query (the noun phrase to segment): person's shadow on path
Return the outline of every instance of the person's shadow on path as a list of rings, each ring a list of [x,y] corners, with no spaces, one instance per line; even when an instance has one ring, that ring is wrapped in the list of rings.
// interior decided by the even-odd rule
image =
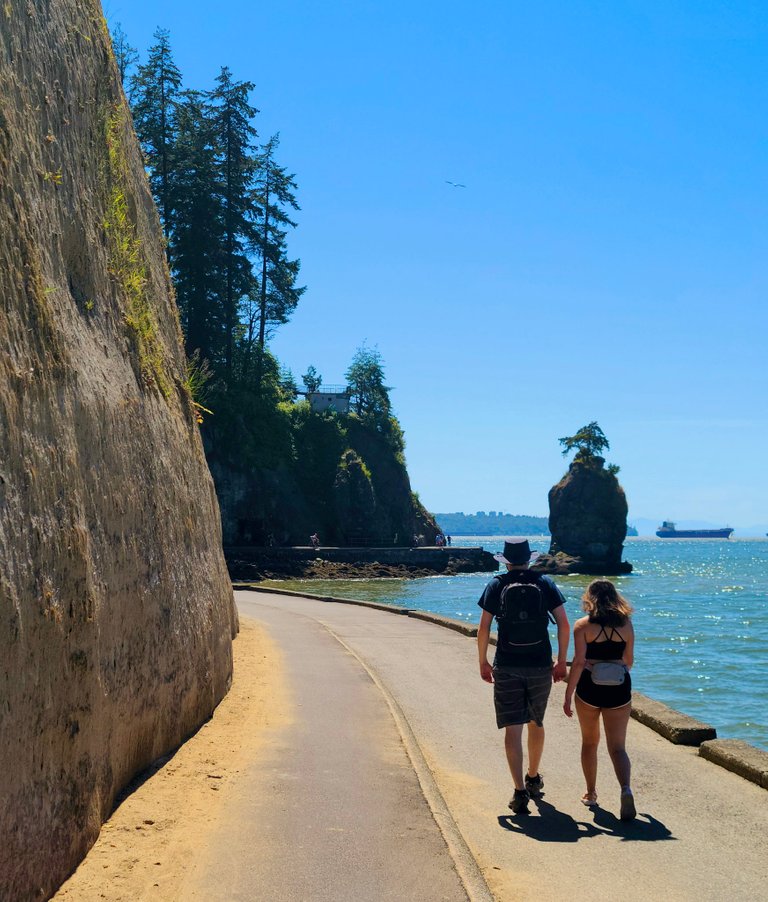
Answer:
[[[614,815],[604,809],[597,807],[591,809],[594,819],[593,823],[577,820],[541,799],[530,800],[538,808],[539,817],[531,817],[526,814],[498,816],[498,822],[501,827],[513,833],[523,834],[541,842],[576,842],[582,839],[602,835],[616,836],[625,841],[653,841],[674,839],[671,832],[664,824],[647,814],[640,815],[634,822],[623,822]]]
[[[632,821],[622,821],[613,814],[598,805],[591,809],[594,816],[594,823],[601,828],[603,832],[620,838],[624,841],[645,841],[645,842],[676,839],[664,824],[647,813],[639,813],[637,818]]]
[[[501,827],[513,833],[520,833],[542,842],[576,842],[582,838],[598,835],[605,832],[593,824],[576,820],[540,798],[532,801],[538,809],[540,817],[531,817],[527,814],[498,816],[498,821]]]

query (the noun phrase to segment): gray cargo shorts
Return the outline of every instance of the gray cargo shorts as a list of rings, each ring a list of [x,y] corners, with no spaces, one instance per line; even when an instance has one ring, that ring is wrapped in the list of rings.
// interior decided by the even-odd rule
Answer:
[[[494,666],[493,670],[494,682],[494,703],[498,728],[534,721],[538,726],[542,725],[552,685],[552,666],[537,667]]]

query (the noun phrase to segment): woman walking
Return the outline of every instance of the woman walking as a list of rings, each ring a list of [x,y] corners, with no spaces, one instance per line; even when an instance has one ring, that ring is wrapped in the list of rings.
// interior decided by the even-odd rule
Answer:
[[[586,783],[586,790],[581,802],[590,807],[597,805],[596,779],[597,773],[597,750],[600,738],[600,720],[602,716],[608,751],[621,789],[620,804],[620,820],[629,821],[635,818],[636,810],[630,782],[631,764],[625,749],[626,734],[631,710],[631,680],[629,671],[633,663],[634,633],[631,618],[632,608],[609,580],[599,579],[590,584],[581,600],[587,615],[574,624],[575,653],[569,675],[563,709],[568,718],[573,716],[572,704],[575,691],[575,704],[582,735],[581,761]]]

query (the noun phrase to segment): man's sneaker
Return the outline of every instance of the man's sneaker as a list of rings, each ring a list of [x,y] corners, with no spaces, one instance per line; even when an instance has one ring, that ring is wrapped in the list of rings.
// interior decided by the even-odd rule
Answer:
[[[621,792],[620,805],[620,821],[631,821],[635,819],[636,815],[636,809],[632,792],[631,790],[625,787]]]
[[[541,798],[543,792],[544,784],[541,774],[537,774],[534,778],[526,774],[525,779],[525,787],[532,799]]]
[[[520,790],[515,789],[514,794],[509,803],[509,807],[515,814],[522,813],[528,813],[528,802],[530,797],[527,789]]]

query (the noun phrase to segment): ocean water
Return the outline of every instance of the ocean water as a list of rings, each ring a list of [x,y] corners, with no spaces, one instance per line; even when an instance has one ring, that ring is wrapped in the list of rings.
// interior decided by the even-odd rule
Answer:
[[[634,565],[634,573],[613,580],[635,608],[634,620],[636,640],[633,686],[640,692],[715,726],[719,738],[739,738],[768,750],[768,539],[697,540],[628,538],[624,557]],[[358,598],[425,610],[471,622],[479,621],[478,599],[490,574],[483,573],[410,580],[393,579],[314,581],[281,581],[275,585],[322,594]],[[592,577],[570,576],[555,579],[566,597],[571,622],[581,616],[580,597]],[[456,537],[454,545],[481,545],[491,551],[500,551],[503,540],[498,537]],[[547,551],[548,537],[529,537],[533,549]]]

